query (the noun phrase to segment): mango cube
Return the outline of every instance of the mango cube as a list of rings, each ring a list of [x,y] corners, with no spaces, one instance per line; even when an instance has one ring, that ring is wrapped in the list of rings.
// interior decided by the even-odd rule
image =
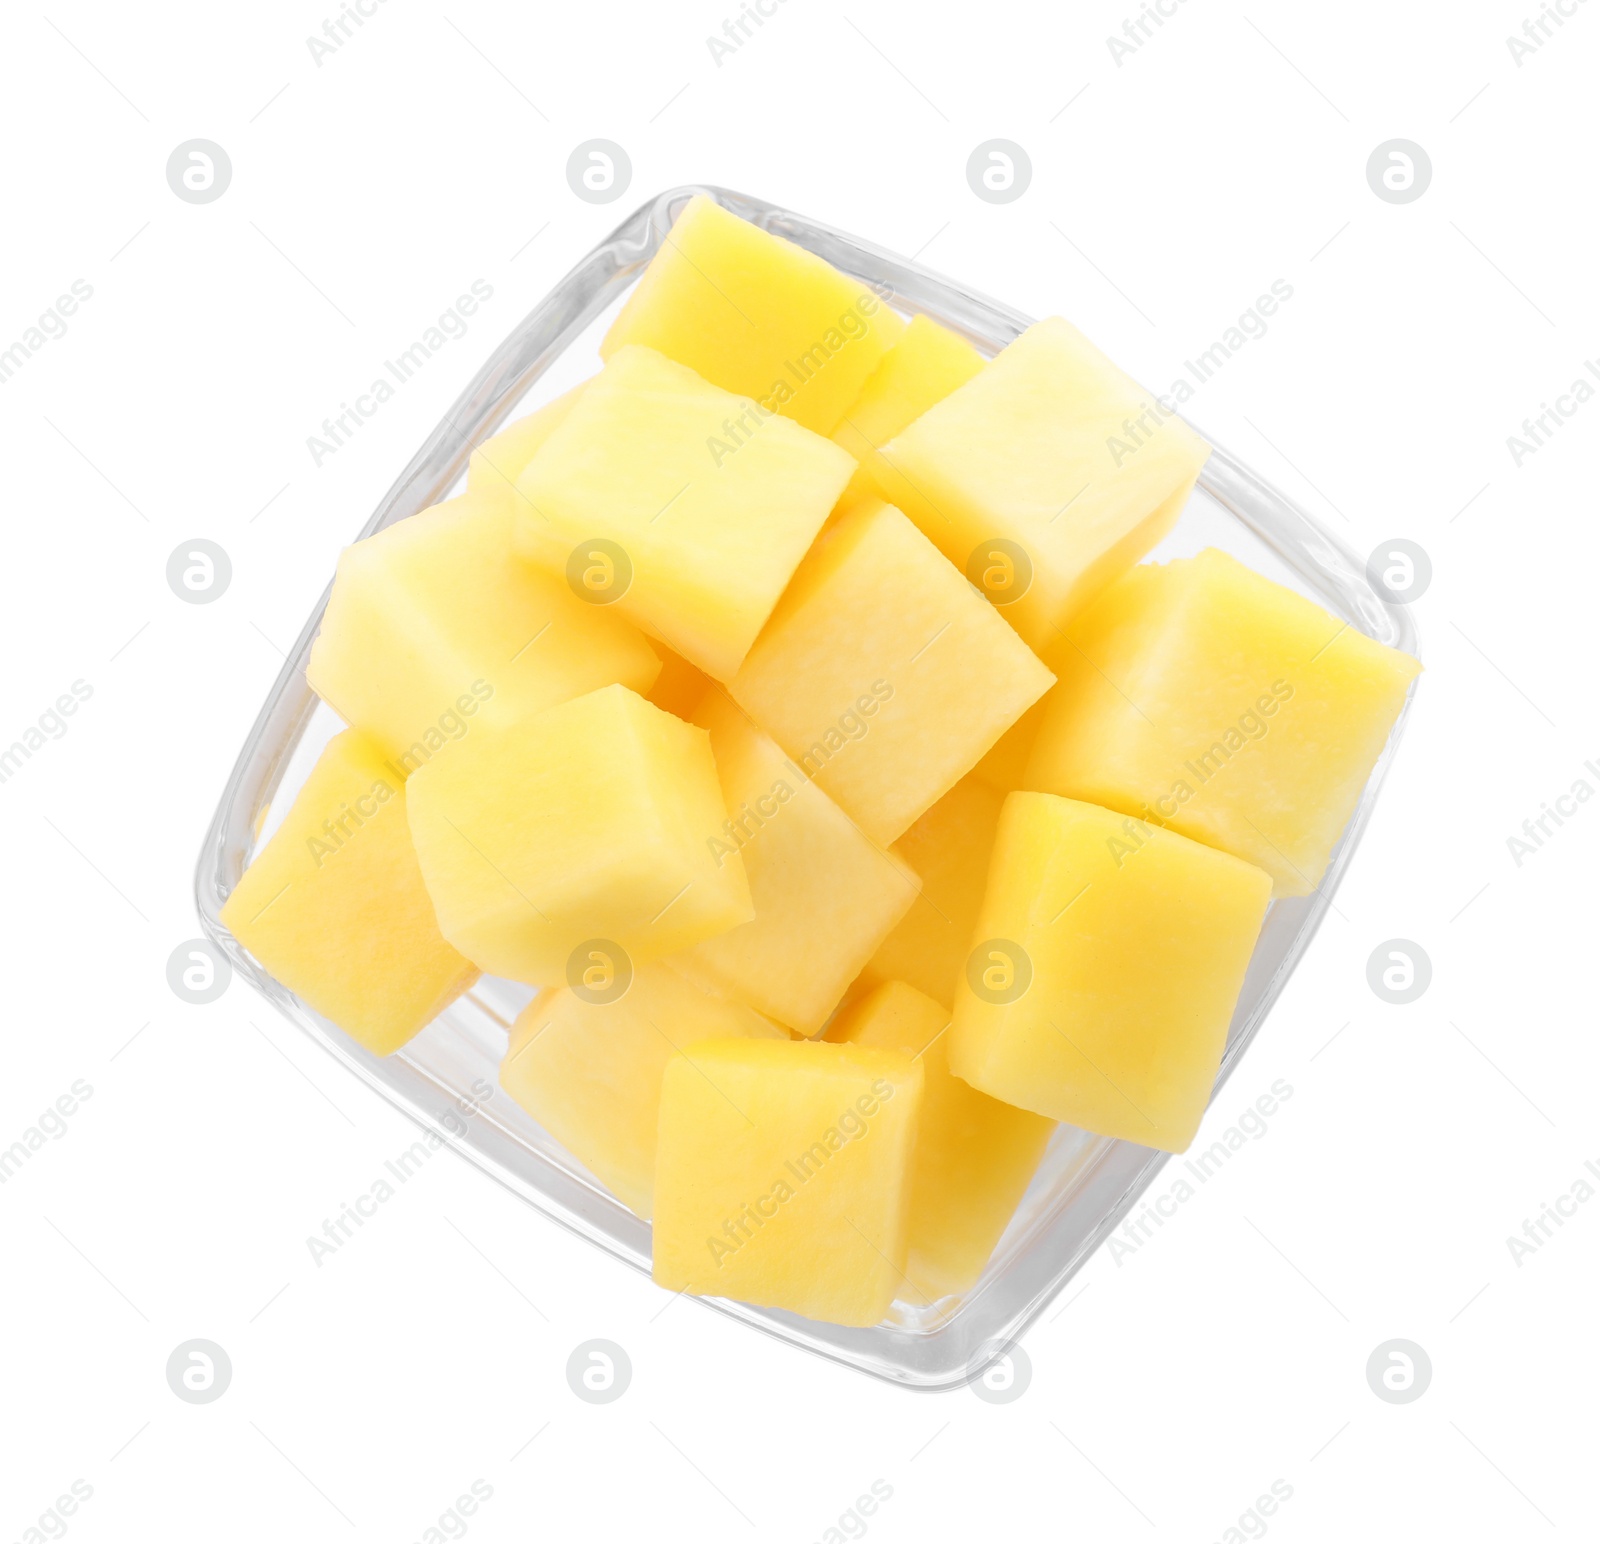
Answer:
[[[908,493],[903,479],[879,450],[925,412],[975,376],[986,364],[982,355],[962,338],[920,313],[911,319],[904,333],[883,358],[831,436],[860,463],[844,495],[853,502],[877,495],[903,508]]]
[[[821,258],[742,219],[701,194],[686,205],[609,330],[600,351],[607,361],[628,344],[644,345],[682,363],[722,389],[751,399],[827,436],[905,325],[863,281],[847,276]]]
[[[485,971],[539,985],[566,983],[592,945],[636,968],[746,921],[753,915],[743,868],[737,852],[718,863],[707,845],[726,819],[708,736],[615,684],[500,729],[486,727],[414,772],[408,786],[410,823],[424,877],[445,936]]]
[[[877,844],[891,844],[972,766],[1055,679],[981,597],[897,508],[875,500],[843,518],[808,556],[729,689],[730,693]]]
[[[650,349],[621,347],[530,462],[518,482],[517,548],[554,573],[603,574],[593,599],[610,605],[719,681],[733,675],[855,467],[852,459],[835,444],[720,388]]]
[[[221,919],[231,932],[278,981],[376,1055],[390,1054],[410,1039],[477,979],[478,970],[441,936],[407,825],[407,790],[374,740],[349,729],[330,740],[280,825],[251,863],[221,910]]]
[[[899,980],[948,1009],[953,1004],[956,982],[965,966],[984,893],[988,867],[1004,796],[971,773],[959,782],[915,822],[890,850],[920,878],[922,893],[876,950],[858,979],[862,988]]]
[[[729,1297],[840,1324],[865,1326],[879,1323],[905,1284],[912,1158],[924,1083],[921,1065],[901,1051],[813,1042],[742,1039],[706,1040],[672,1059],[663,1077],[655,1190],[653,1279],[668,1290]]]
[[[840,1014],[826,1034],[826,1040],[902,1051],[923,1063],[925,1084],[914,1157],[906,1277],[924,1303],[969,1290],[976,1283],[1030,1183],[1056,1125],[1054,1121],[983,1095],[950,1072],[947,1058],[950,1015],[943,1006],[904,983],[890,980]]]
[[[1317,888],[1421,665],[1412,657],[1374,641],[1309,601],[1213,549],[1192,558],[1138,568],[1113,587],[1069,631],[1075,647],[1058,655],[1061,681],[1051,696],[1028,764],[1027,787],[1104,804],[1232,853],[1271,873],[1277,895],[1305,895]]]
[[[672,961],[689,978],[738,999],[803,1035],[817,1033],[869,956],[916,900],[921,881],[903,861],[877,847],[721,690],[712,688],[696,710],[692,721],[708,730],[729,819],[714,842],[719,862],[735,854],[742,858],[756,917],[752,921],[698,944]]]
[[[662,1075],[672,1055],[708,1038],[788,1039],[786,1032],[743,1005],[706,995],[661,962],[637,969],[620,997],[612,998],[609,990],[577,992],[570,988],[540,993],[516,1020],[500,1073],[500,1085],[634,1213],[647,1220],[651,1216]]]
[[[1097,806],[1042,793],[1015,792],[1003,807],[974,947],[957,989],[949,1053],[951,1070],[977,1089],[1025,1110],[1170,1153],[1187,1149],[1207,1105],[1224,1050],[1229,1023],[1271,894],[1271,876],[1238,858]]]
[[[1042,650],[1080,607],[1149,551],[1172,526],[1209,454],[1209,447],[1160,400],[1139,387],[1066,321],[1058,317],[1035,323],[981,372],[928,411],[882,449],[882,456],[897,472],[905,511],[949,559],[986,589],[1011,624],[1034,648]]]
[[[513,508],[508,494],[479,490],[426,510],[345,549],[306,672],[311,687],[347,722],[379,739],[402,778],[482,722],[506,723],[613,682],[648,691],[661,666],[643,636],[622,615],[582,602],[564,582],[518,559],[512,551]]]
[[[469,458],[467,491],[509,492],[514,489],[519,477],[538,450],[570,412],[587,384],[586,380],[531,413],[515,421],[476,447]]]

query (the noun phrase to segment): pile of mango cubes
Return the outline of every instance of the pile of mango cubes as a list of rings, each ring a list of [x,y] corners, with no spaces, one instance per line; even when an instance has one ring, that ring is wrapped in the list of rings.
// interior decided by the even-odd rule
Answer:
[[[992,359],[923,314],[906,319],[862,282],[699,196],[686,205],[610,328],[593,378],[476,447],[464,493],[346,549],[307,671],[311,686],[345,722],[227,902],[223,920],[264,969],[374,1054],[399,1049],[486,972],[538,989],[510,1035],[500,1083],[601,1185],[652,1226],[658,1283],[855,1326],[971,1291],[1061,1123],[1175,1153],[1194,1138],[1269,900],[1315,890],[1420,666],[1220,552],[1140,564],[1177,521],[1209,449],[1061,318],[1034,325]]]

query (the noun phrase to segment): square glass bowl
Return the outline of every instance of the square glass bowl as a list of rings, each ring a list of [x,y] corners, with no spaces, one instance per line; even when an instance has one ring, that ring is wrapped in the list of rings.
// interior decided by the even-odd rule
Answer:
[[[533,994],[529,987],[487,976],[400,1051],[385,1059],[361,1047],[263,970],[220,923],[220,908],[341,722],[310,691],[303,671],[327,601],[326,591],[294,647],[240,754],[203,844],[196,873],[197,906],[206,932],[242,976],[352,1072],[540,1211],[643,1273],[651,1268],[651,1228],[622,1205],[497,1086],[510,1023]],[[606,324],[689,198],[703,192],[744,218],[813,252],[871,285],[900,311],[924,311],[992,356],[1028,327],[1030,319],[911,262],[783,208],[718,188],[682,186],[648,202],[592,250],[504,340],[403,472],[359,535],[369,535],[451,496],[463,481],[469,451],[515,414],[530,411],[599,368],[596,346]],[[1169,1159],[1163,1153],[1063,1126],[980,1281],[970,1292],[923,1306],[898,1301],[883,1323],[868,1329],[842,1327],[732,1301],[707,1299],[711,1306],[775,1337],[892,1382],[923,1389],[953,1388],[975,1377],[1031,1324],[1126,1215]],[[1216,448],[1174,533],[1152,555],[1164,559],[1215,545],[1317,601],[1359,630],[1396,648],[1418,652],[1411,618],[1372,587],[1362,562],[1328,531],[1221,448]],[[1403,712],[1316,895],[1272,902],[1237,1007],[1215,1089],[1225,1084],[1312,938],[1362,835],[1404,724]]]

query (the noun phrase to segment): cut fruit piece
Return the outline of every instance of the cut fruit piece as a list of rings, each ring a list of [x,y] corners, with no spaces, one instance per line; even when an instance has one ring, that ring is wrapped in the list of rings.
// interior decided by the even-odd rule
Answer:
[[[1187,1149],[1210,1098],[1235,1005],[1271,894],[1271,876],[1240,859],[1097,806],[1041,793],[1016,792],[1004,803],[974,949],[957,988],[949,1056],[952,1072],[997,1099],[1094,1132],[1174,1153]]]
[[[330,740],[280,825],[251,863],[220,912],[222,923],[279,982],[373,1053],[387,1055],[408,1041],[478,978],[478,969],[446,942],[440,932],[408,830],[406,784],[385,761],[381,746],[350,729]]]
[[[831,436],[860,463],[845,493],[853,501],[876,495],[903,507],[907,492],[904,479],[879,450],[926,411],[978,374],[984,368],[985,358],[965,340],[920,313],[911,319],[904,333],[885,356]]]
[[[1105,805],[1235,854],[1272,874],[1277,895],[1305,895],[1317,888],[1421,665],[1414,658],[1370,639],[1311,602],[1211,548],[1194,558],[1137,568],[1110,589],[1068,630],[1076,647],[1059,653],[1060,684],[1051,695],[1027,769],[1027,786]]]
[[[974,765],[1002,733],[1052,684],[1053,676],[931,544],[895,507],[876,501],[845,517],[809,555],[728,690],[876,843],[890,844]]]
[[[506,723],[616,681],[645,692],[661,668],[644,637],[621,615],[582,602],[564,581],[518,559],[512,551],[513,508],[510,496],[479,490],[437,505],[345,549],[306,672],[308,683],[347,723],[372,733],[393,760],[395,775],[404,777],[480,723]]]
[[[1038,1167],[1056,1122],[984,1095],[950,1073],[947,1057],[949,1014],[943,1006],[902,982],[890,980],[840,1014],[827,1033],[826,1040],[903,1051],[922,1063],[926,1080],[915,1148],[906,1276],[924,1302],[967,1291],[977,1282]]]
[[[1011,624],[1034,648],[1047,648],[1057,630],[1098,591],[1147,553],[1172,526],[1211,450],[1162,400],[1139,387],[1066,321],[1058,317],[1034,324],[973,379],[936,405],[883,448],[882,456],[896,469],[906,512],[951,561],[985,590]]]
[[[469,460],[467,490],[509,493],[532,458],[569,413],[589,382],[585,381],[526,416],[517,420],[474,449]]]
[[[741,1037],[788,1040],[786,1032],[743,1005],[710,997],[658,962],[635,971],[619,997],[611,996],[618,981],[540,993],[516,1020],[500,1075],[501,1086],[620,1200],[642,1219],[651,1217],[662,1074],[674,1053],[704,1039]]]
[[[997,741],[975,767],[973,775],[1002,795],[1029,787],[1026,778],[1028,762],[1048,707],[1055,699],[1057,688],[1053,687],[1029,708]],[[1062,633],[1037,651],[1038,656],[1059,680],[1062,673],[1062,659],[1072,655],[1073,647],[1067,634]]]
[[[1048,705],[1054,691],[1053,687],[1008,729],[976,765],[972,774],[1001,795],[1026,787],[1027,765]]]
[[[924,1084],[921,1065],[902,1052],[812,1041],[707,1040],[672,1058],[663,1078],[655,1193],[653,1276],[667,1290],[728,1297],[843,1325],[878,1324],[904,1284],[912,1156]]]
[[[921,895],[869,960],[858,982],[863,988],[899,979],[948,1008],[953,1004],[956,981],[965,966],[984,893],[988,866],[1004,797],[973,774],[963,779],[928,809],[891,848],[921,880]]]
[[[719,861],[736,853],[743,859],[755,920],[694,946],[671,962],[692,980],[740,1000],[803,1035],[817,1033],[869,956],[915,901],[921,883],[907,864],[876,846],[719,688],[710,690],[692,718],[709,733],[729,820],[714,844]]]
[[[830,433],[905,325],[862,280],[849,277],[816,255],[742,220],[702,194],[686,205],[609,330],[600,351],[607,361],[628,344],[645,345],[687,366],[722,389],[747,397],[824,435]]]
[[[683,719],[688,719],[705,694],[713,685],[712,680],[696,667],[663,644],[656,642],[653,647],[661,662],[661,672],[654,685],[646,695],[649,701]]]
[[[485,971],[538,985],[558,985],[581,973],[590,952],[599,951],[620,971],[641,966],[753,917],[742,862],[736,852],[717,863],[707,844],[727,819],[707,736],[620,686],[610,686],[503,729],[486,727],[414,773],[408,786],[410,823],[426,882],[445,936]]]
[[[591,587],[598,604],[611,604],[702,670],[722,681],[733,675],[855,467],[852,459],[831,442],[704,381],[692,371],[646,348],[620,348],[526,468],[518,484],[517,550],[558,574],[571,572]]]

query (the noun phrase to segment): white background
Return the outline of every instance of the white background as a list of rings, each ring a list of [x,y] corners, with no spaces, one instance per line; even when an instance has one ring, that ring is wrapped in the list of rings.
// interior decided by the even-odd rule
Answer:
[[[65,1524],[81,1540],[418,1540],[476,1479],[494,1494],[467,1522],[469,1538],[821,1539],[875,1479],[893,1489],[869,1536],[1220,1540],[1278,1479],[1293,1497],[1252,1529],[1282,1539],[1592,1537],[1599,1197],[1519,1265],[1505,1241],[1600,1159],[1592,901],[1600,806],[1588,804],[1519,868],[1506,841],[1600,757],[1594,687],[1595,403],[1518,468],[1505,442],[1600,350],[1594,294],[1597,6],[1585,5],[1519,68],[1505,42],[1526,17],[1522,0],[1314,6],[1191,0],[1119,67],[1107,47],[1134,0],[973,8],[792,0],[720,67],[705,43],[729,13],[718,4],[530,7],[390,1],[319,68],[305,44],[330,11],[296,0],[271,6],[86,4],[10,10],[0,25],[4,347],[78,279],[94,297],[0,389],[5,553],[0,741],[17,737],[78,679],[93,697],[0,791],[7,973],[0,1147],[82,1078],[93,1094],[0,1191],[0,1541],[18,1540],[76,1479],[94,1494]],[[1225,1171],[1130,1259],[1096,1258],[1025,1340],[1033,1382],[1012,1404],[906,1393],[812,1358],[656,1290],[446,1154],[319,1270],[304,1240],[415,1137],[406,1119],[359,1086],[240,982],[209,1007],[180,1003],[164,977],[170,951],[197,933],[189,880],[200,837],[247,728],[345,543],[497,339],[607,230],[646,196],[693,179],[755,192],[909,254],[1033,314],[1066,313],[1139,378],[1162,387],[1278,278],[1295,296],[1188,406],[1194,419],[1365,553],[1396,536],[1422,544],[1435,576],[1416,608],[1428,671],[1384,801],[1322,933],[1200,1135],[1204,1145],[1278,1078],[1294,1095]],[[351,443],[316,467],[306,439],[477,278],[495,298]],[[613,1405],[581,1404],[563,1376],[571,1348],[599,1336],[627,1347],[634,1383]],[[634,180],[616,205],[581,203],[563,174],[570,149],[595,136],[627,147]],[[229,552],[233,583],[215,605],[184,605],[165,583],[168,554],[199,535]],[[1033,184],[1005,207],[976,199],[963,170],[973,146],[999,136],[1027,147]],[[164,1379],[171,1349],[197,1336],[226,1347],[234,1379],[215,1404],[181,1403]],[[194,136],[226,147],[234,180],[214,204],[181,203],[164,179],[169,152]],[[1368,954],[1395,936],[1421,944],[1435,972],[1420,1001],[1391,1007],[1367,987]],[[1370,151],[1397,136],[1427,148],[1434,180],[1413,204],[1381,202],[1364,175]],[[1368,1354],[1396,1336],[1426,1348],[1434,1378],[1415,1403],[1385,1404],[1367,1386]]]

